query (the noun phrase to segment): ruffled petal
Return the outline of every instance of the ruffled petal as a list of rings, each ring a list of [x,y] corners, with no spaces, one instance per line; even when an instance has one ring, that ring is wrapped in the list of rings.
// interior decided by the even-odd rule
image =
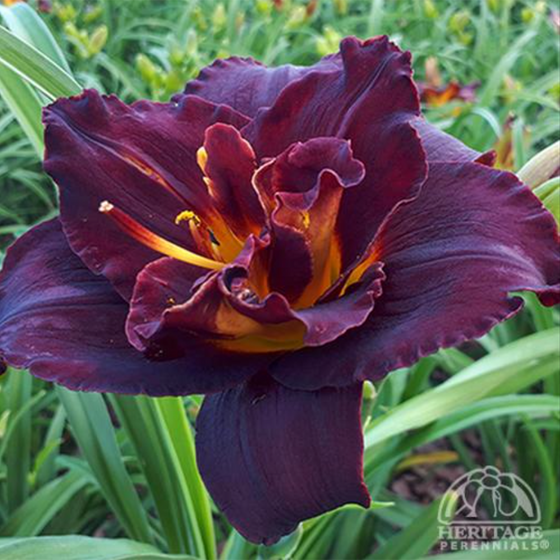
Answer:
[[[184,96],[179,104],[166,104],[141,101],[128,106],[113,96],[102,96],[94,90],[87,90],[78,97],[60,99],[45,109],[44,115],[46,148],[45,169],[57,183],[60,189],[61,220],[71,246],[94,273],[106,275],[125,298],[130,296],[136,275],[142,267],[159,255],[128,236],[98,210],[101,202],[108,200],[153,232],[179,245],[193,247],[189,229],[175,222],[175,217],[184,210],[190,210],[204,217],[208,196],[196,158],[196,152],[203,142],[205,129],[215,122],[225,122],[239,127],[247,122],[246,118],[226,106],[218,106],[192,96]]]
[[[336,138],[316,138],[303,143],[294,144],[278,157],[262,166],[256,174],[253,182],[263,206],[270,215],[269,225],[274,243],[270,249],[269,284],[271,290],[282,293],[299,308],[312,306],[341,272],[343,253],[348,244],[345,235],[351,232],[337,230],[341,201],[346,190],[357,185],[363,180],[365,171],[362,163],[354,158],[348,141]]]
[[[319,515],[347,503],[354,503],[367,507],[371,501],[363,479],[363,444],[360,421],[361,385],[338,389],[324,389],[316,392],[294,391],[277,384],[267,376],[261,376],[238,388],[206,398],[197,421],[196,445],[198,466],[205,484],[216,503],[232,525],[247,539],[256,543],[272,544],[282,536],[293,531],[301,520]]]
[[[312,71],[326,70],[337,65],[337,55],[326,57],[316,64],[309,67],[301,67],[290,65],[286,65],[270,68],[251,58],[232,57],[227,59],[219,59],[201,71],[197,78],[187,83],[184,93],[197,95],[214,103],[227,105],[249,117],[253,118],[257,113],[259,109],[272,105],[285,86]]]
[[[295,142],[323,136],[335,136],[350,140],[354,157],[365,164],[366,176],[362,184],[346,193],[342,201],[338,228],[348,232],[343,267],[349,265],[365,249],[383,220],[396,204],[417,194],[426,174],[425,156],[417,133],[410,123],[420,112],[418,95],[411,77],[410,54],[402,52],[384,36],[363,42],[351,37],[341,42],[340,64],[332,64],[328,71],[311,72],[287,86],[269,109],[261,111],[242,132],[260,157],[275,157]]]
[[[156,396],[215,392],[238,384],[257,372],[262,364],[243,356],[221,352],[192,336],[183,336],[180,352],[187,357],[175,359],[176,349],[163,340],[141,353],[130,345],[125,334],[125,321],[129,307],[104,277],[94,275],[70,249],[57,219],[38,226],[23,236],[9,249],[0,278],[0,363],[4,361],[17,368],[29,368],[33,375],[77,390],[134,394],[144,393]]]
[[[245,249],[236,261],[219,272],[199,277],[200,269],[172,259],[164,258],[150,264],[139,274],[127,323],[127,333],[130,341],[138,350],[146,350],[154,340],[176,338],[176,346],[180,346],[183,333],[194,333],[219,348],[241,353],[264,366],[282,352],[298,349],[307,345],[320,346],[334,340],[347,331],[364,323],[374,307],[375,301],[381,293],[384,276],[381,266],[373,266],[359,283],[342,298],[301,310],[293,310],[284,296],[275,292],[259,293],[252,279],[256,274],[254,268],[261,266],[260,255],[268,249],[266,241],[251,237]]]
[[[456,164],[435,164],[430,165],[430,176],[418,198],[399,207],[385,222],[375,241],[374,251],[377,258],[385,264],[386,279],[383,284],[383,294],[366,323],[320,349],[304,349],[295,354],[283,357],[271,366],[270,371],[282,383],[294,388],[312,389],[328,385],[345,385],[353,380],[378,379],[396,368],[408,366],[443,347],[455,346],[467,340],[482,336],[498,323],[515,314],[522,306],[522,300],[508,293],[523,290],[535,291],[546,306],[560,302],[560,249],[555,221],[529,189],[520,183],[514,175],[474,163]]]

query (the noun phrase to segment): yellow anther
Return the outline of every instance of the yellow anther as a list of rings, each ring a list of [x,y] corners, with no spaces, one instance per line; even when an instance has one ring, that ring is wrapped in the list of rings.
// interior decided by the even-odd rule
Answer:
[[[176,225],[180,225],[184,221],[188,221],[186,222],[193,223],[197,227],[201,226],[201,221],[197,214],[189,210],[185,210],[180,213],[176,216],[174,221]]]
[[[203,268],[214,270],[220,270],[225,264],[195,253],[160,236],[150,230],[108,201],[103,201],[98,208],[100,212],[110,217],[119,227],[133,238],[144,245],[158,252],[181,261]]]
[[[303,225],[306,228],[304,229],[308,229],[310,224],[310,216],[308,211],[304,211],[303,213],[302,211]]]
[[[206,166],[208,159],[208,155],[204,147],[200,147],[197,151],[196,156],[197,162],[199,166],[203,173],[205,173]]]

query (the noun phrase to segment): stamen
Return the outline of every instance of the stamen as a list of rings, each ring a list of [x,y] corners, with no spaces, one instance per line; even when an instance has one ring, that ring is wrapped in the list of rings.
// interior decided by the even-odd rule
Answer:
[[[189,210],[185,210],[178,214],[175,219],[175,224],[180,225],[184,221],[191,223],[193,223],[196,227],[200,227],[201,221],[197,214]]]
[[[116,207],[108,201],[103,201],[99,207],[99,211],[109,216],[124,231],[132,237],[144,245],[156,251],[173,258],[193,265],[212,270],[219,270],[223,268],[224,264],[199,255],[188,250],[159,236],[143,226],[127,214]]]
[[[303,225],[305,229],[308,229],[309,228],[310,222],[310,216],[309,211],[304,211],[303,213],[302,211]]]

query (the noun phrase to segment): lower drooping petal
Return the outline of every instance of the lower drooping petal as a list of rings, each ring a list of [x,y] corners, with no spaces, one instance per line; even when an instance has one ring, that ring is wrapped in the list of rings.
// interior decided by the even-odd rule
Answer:
[[[266,376],[258,377],[239,387],[207,398],[198,417],[196,442],[198,466],[206,486],[218,506],[237,530],[252,542],[270,544],[294,530],[300,521],[318,515],[347,503],[356,503],[368,508],[370,500],[362,475],[363,447],[360,418],[361,384],[339,389],[326,388],[315,392],[289,390]]]
[[[0,278],[0,360],[18,368],[29,368],[33,375],[78,390],[139,394],[144,393],[156,396],[211,392],[234,386],[257,372],[261,364],[202,345],[197,338],[184,336],[182,351],[187,357],[165,361],[159,353],[171,351],[164,346],[150,348],[144,355],[129,344],[124,329],[128,306],[104,277],[94,275],[70,249],[57,219],[38,226],[23,236],[9,249]]]
[[[155,233],[179,245],[194,248],[187,226],[175,223],[175,218],[181,211],[190,210],[203,217],[208,206],[208,196],[196,158],[197,149],[203,144],[205,129],[217,122],[225,122],[239,127],[247,122],[246,118],[228,107],[216,105],[193,96],[183,96],[179,104],[140,101],[128,106],[113,96],[103,96],[93,90],[86,90],[80,96],[59,99],[44,110],[46,153],[44,167],[60,188],[61,221],[71,246],[93,272],[106,276],[124,297],[130,297],[136,274],[149,262],[160,255],[125,234],[104,215],[98,211],[101,202],[107,200]]]
[[[494,326],[517,312],[522,306],[522,300],[508,293],[523,290],[535,291],[546,306],[560,302],[560,251],[555,221],[534,195],[511,174],[474,163],[456,164],[435,164],[430,165],[430,175],[418,198],[401,206],[385,222],[374,244],[375,257],[383,263],[387,278],[383,284],[383,295],[376,302],[376,307],[365,324],[320,349],[308,348],[282,358],[271,366],[270,371],[280,382],[295,388],[311,389],[328,385],[344,385],[353,380],[378,379],[392,370],[410,365],[423,356],[483,335]]]

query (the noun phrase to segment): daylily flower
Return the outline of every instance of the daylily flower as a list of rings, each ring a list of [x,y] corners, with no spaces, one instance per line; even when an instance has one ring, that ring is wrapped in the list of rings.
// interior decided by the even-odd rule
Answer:
[[[130,105],[91,90],[71,99],[60,99],[45,109],[46,143],[45,168],[60,188],[60,217],[33,228],[10,248],[0,280],[0,353],[9,364],[75,390],[161,395],[208,394],[197,422],[197,455],[201,474],[214,500],[238,531],[253,542],[272,543],[306,519],[350,502],[368,506],[370,498],[362,477],[361,391],[364,380],[378,380],[394,369],[411,365],[421,357],[480,336],[521,309],[523,301],[509,292],[531,289],[546,306],[560,301],[558,235],[554,220],[532,193],[513,174],[490,168],[492,155],[481,155],[427,124],[420,116],[418,92],[411,78],[410,57],[383,37],[367,41],[345,38],[338,53],[309,68],[286,66],[270,69],[251,59],[217,60],[170,103],[140,101]]]

